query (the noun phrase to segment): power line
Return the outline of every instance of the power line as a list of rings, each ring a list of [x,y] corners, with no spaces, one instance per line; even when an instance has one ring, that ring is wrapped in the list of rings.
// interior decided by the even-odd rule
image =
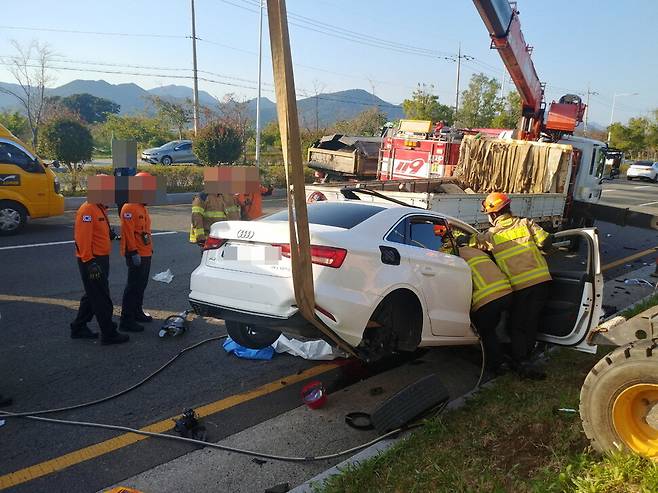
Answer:
[[[189,36],[168,34],[135,33],[118,32],[96,31],[73,30],[56,28],[42,28],[22,26],[14,26],[0,25],[0,29],[16,30],[37,31],[53,32],[75,34],[98,35],[110,36],[127,37],[160,38],[183,39],[189,38]]]

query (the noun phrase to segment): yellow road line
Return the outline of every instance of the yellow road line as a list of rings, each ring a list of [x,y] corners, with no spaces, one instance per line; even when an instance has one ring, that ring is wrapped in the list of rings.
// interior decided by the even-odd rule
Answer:
[[[104,455],[146,439],[150,437],[130,433],[126,433],[119,436],[22,469],[17,471],[0,476],[0,490],[21,484],[65,469],[88,460]],[[333,363],[324,363],[303,371],[298,374],[289,375],[246,392],[234,395],[205,405],[195,409],[199,417],[205,417],[257,398],[277,391],[287,386],[327,372],[336,368],[339,364]],[[173,417],[151,424],[139,430],[160,433],[173,429]]]
[[[634,254],[629,256],[612,262],[602,266],[601,270],[604,272],[611,269],[645,256],[654,253],[658,252],[658,246],[653,247]]]

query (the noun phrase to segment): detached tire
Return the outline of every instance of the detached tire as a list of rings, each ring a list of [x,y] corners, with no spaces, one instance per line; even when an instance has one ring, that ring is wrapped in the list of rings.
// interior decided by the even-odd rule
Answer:
[[[273,344],[280,336],[282,332],[266,328],[258,327],[240,322],[230,321],[224,321],[229,335],[235,342],[244,347],[252,349],[263,349]]]
[[[604,452],[620,449],[629,450],[647,457],[658,457],[658,339],[635,342],[616,349],[598,362],[587,376],[581,390],[580,399],[580,413],[585,433],[597,451]]]

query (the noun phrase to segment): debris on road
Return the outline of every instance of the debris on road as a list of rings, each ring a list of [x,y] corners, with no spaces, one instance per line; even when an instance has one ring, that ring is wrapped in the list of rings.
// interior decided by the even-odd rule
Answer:
[[[206,435],[206,430],[205,426],[201,424],[194,410],[190,408],[184,411],[180,418],[174,420],[175,423],[174,430],[182,437],[205,441]]]
[[[166,271],[158,273],[159,274],[154,275],[152,279],[155,281],[157,281],[169,284],[173,280],[174,276],[170,269],[167,269]]]
[[[276,353],[286,353],[309,360],[332,360],[338,358],[348,356],[341,351],[333,348],[330,344],[323,340],[300,341],[296,339],[290,339],[282,334],[272,345]]]
[[[224,350],[228,353],[233,354],[237,357],[244,359],[263,360],[271,360],[274,354],[274,348],[271,346],[261,349],[252,349],[242,346],[229,337],[227,337],[223,344]]]
[[[314,410],[323,407],[327,401],[327,393],[325,388],[321,381],[315,380],[310,382],[301,389],[302,400],[309,408]]]
[[[189,326],[189,321],[187,318],[189,314],[193,312],[192,310],[186,310],[178,314],[172,315],[166,318],[159,332],[159,337],[163,338],[167,336],[178,336],[186,332]]]

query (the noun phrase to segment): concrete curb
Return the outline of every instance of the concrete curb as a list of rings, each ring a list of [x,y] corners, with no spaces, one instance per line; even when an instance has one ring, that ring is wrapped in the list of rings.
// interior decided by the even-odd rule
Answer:
[[[156,205],[172,205],[191,204],[194,196],[198,192],[184,192],[180,193],[171,193],[166,195],[167,199],[166,203]],[[65,197],[65,210],[76,210],[86,201],[86,197]],[[275,189],[270,196],[264,198],[264,201],[275,199],[281,199],[287,197],[284,189]]]
[[[346,467],[353,466],[357,466],[362,462],[390,449],[408,437],[408,432],[397,437],[383,440],[359,452],[353,456],[319,474],[289,491],[289,493],[314,493],[314,485],[320,485],[327,479],[333,476],[341,474]],[[450,401],[445,410],[454,410],[462,407],[469,398],[477,394],[481,389],[490,387],[494,385],[497,379],[497,377],[488,381],[479,387],[475,388],[466,394],[452,401]],[[622,318],[618,314],[642,302],[655,294],[655,292],[636,301],[625,307],[618,309],[616,313],[609,316],[606,320],[610,321],[616,317]]]

